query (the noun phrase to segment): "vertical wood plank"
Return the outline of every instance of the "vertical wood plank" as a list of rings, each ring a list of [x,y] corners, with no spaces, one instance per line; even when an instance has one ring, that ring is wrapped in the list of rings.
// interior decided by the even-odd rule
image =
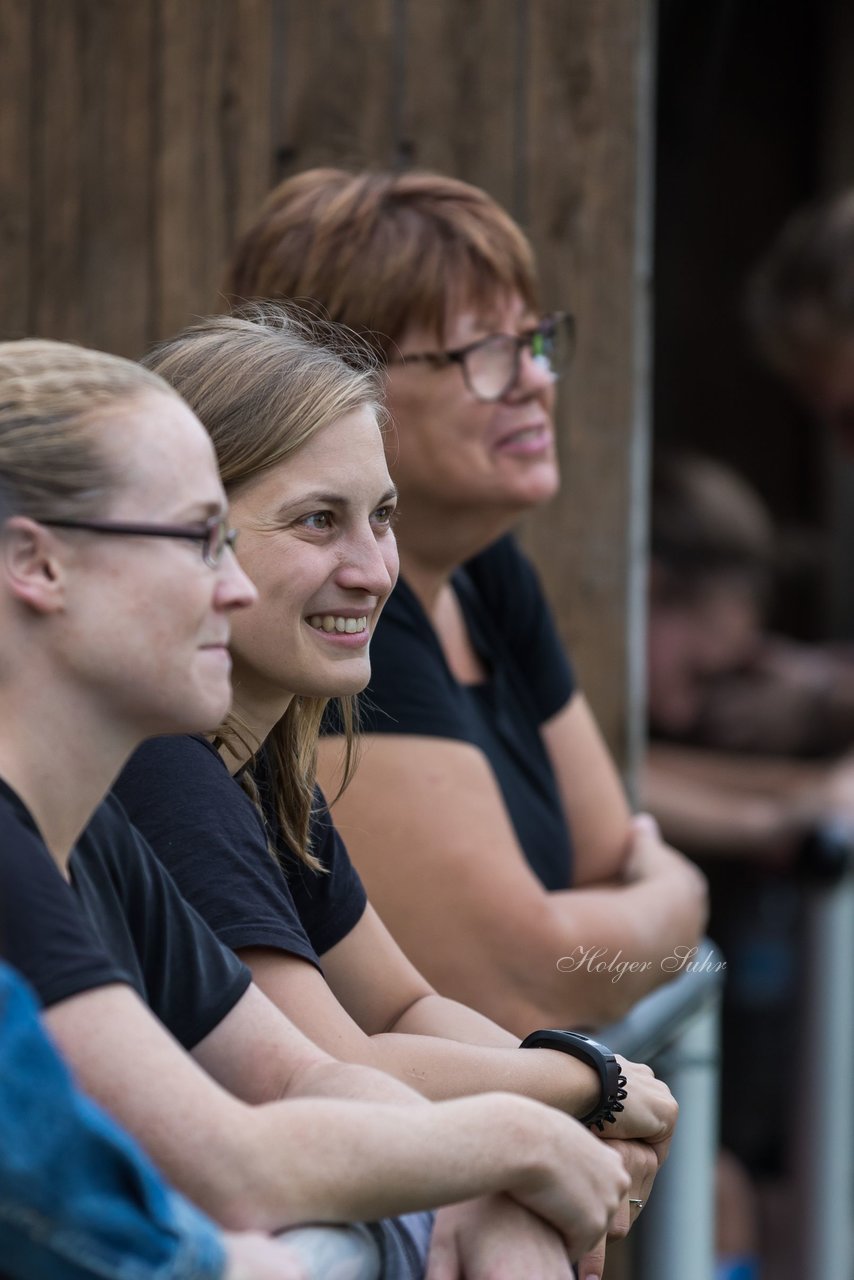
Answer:
[[[642,533],[630,525],[630,509],[644,495],[638,483],[643,464],[638,435],[645,435],[644,408],[637,394],[648,337],[638,262],[643,249],[638,212],[642,165],[652,158],[639,155],[644,113],[651,113],[651,101],[641,101],[640,56],[651,41],[648,7],[633,0],[541,0],[532,6],[528,74],[528,179],[529,229],[537,251],[549,305],[567,305],[578,316],[579,338],[575,369],[560,395],[559,433],[564,482],[560,501],[530,519],[525,538],[540,566],[564,635],[568,638],[585,687],[610,744],[623,764],[638,732],[629,714],[642,692],[629,686],[631,674],[637,686],[637,650],[643,651],[643,633],[627,636],[631,604],[637,615],[640,563],[630,557],[630,530],[637,550]]]
[[[271,130],[272,0],[159,0],[156,35],[157,121],[153,247],[154,300],[151,337],[162,337],[187,323],[195,315],[218,307],[218,287],[225,256],[243,223],[251,216],[270,186],[272,155]]]
[[[87,15],[86,7],[59,0],[44,0],[35,14],[33,68],[35,83],[41,87],[34,104],[32,149],[33,183],[32,224],[32,330],[40,336],[84,341],[84,287],[87,246],[84,236],[83,184],[81,178],[85,168],[83,53]]]
[[[150,228],[150,0],[139,0],[131,6],[94,0],[45,0],[33,8],[35,20],[34,84],[36,95],[33,147],[34,195],[32,215],[34,304],[31,311],[32,329],[45,336],[74,340],[129,355],[138,354],[145,342],[149,276],[148,251]]]
[[[396,21],[399,11],[395,0],[292,0],[282,8],[281,33],[275,54],[274,78],[280,83],[275,125],[278,162],[276,180],[315,166],[331,165],[355,168],[366,166],[386,167],[393,163],[396,155],[397,79]]]
[[[519,188],[517,118],[519,103],[520,16],[526,18],[517,0],[432,0],[428,5],[415,1],[407,6],[405,30],[405,77],[402,118],[403,156],[418,167],[434,169],[481,186],[510,211],[515,213]]]
[[[85,254],[84,307],[85,340],[92,345],[136,358],[146,346],[150,300],[150,271],[152,128],[150,107],[152,83],[152,0],[135,0],[132,5],[94,0],[81,6],[87,25],[83,52],[84,96],[83,130],[84,164],[78,180],[83,184],[83,250]]]
[[[30,87],[33,82],[30,4],[25,0],[3,0],[0,4],[0,335],[4,338],[23,336],[29,329],[30,285],[30,162],[31,134]]]

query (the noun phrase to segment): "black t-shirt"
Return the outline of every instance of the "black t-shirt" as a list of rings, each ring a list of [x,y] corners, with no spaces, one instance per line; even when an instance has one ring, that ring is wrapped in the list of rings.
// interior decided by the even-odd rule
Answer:
[[[472,744],[484,752],[493,770],[523,852],[536,875],[549,891],[567,888],[571,872],[571,838],[557,784],[539,728],[569,702],[575,688],[573,674],[534,570],[510,535],[466,563],[452,578],[470,638],[489,675],[481,684],[461,684],[450,671],[437,636],[414,593],[401,578],[387,604],[371,644],[372,679],[362,701],[363,732],[433,736]],[[326,732],[336,728],[331,717]]]
[[[254,768],[267,825],[248,795],[231,775],[213,745],[200,736],[156,737],[138,749],[118,779],[116,793],[184,894],[225,944],[235,949],[252,946],[274,947],[306,959],[320,968],[319,958],[351,931],[365,911],[365,890],[334,827],[321,792],[317,790],[311,825],[312,851],[328,870],[317,874],[294,855],[281,838],[262,752]]]
[[[249,987],[251,973],[216,938],[186,902],[116,801],[110,797],[99,807],[68,861],[71,884],[65,881],[49,854],[34,821],[19,797],[0,779],[0,954],[33,985],[45,1007],[79,993],[112,983],[128,983],[185,1048],[192,1048],[220,1022]]]

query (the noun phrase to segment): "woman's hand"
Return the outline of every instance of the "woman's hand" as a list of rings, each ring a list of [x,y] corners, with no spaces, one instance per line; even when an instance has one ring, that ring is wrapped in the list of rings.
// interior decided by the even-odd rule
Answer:
[[[620,1140],[607,1138],[608,1145],[619,1152],[631,1180],[630,1185],[612,1222],[607,1237],[603,1237],[579,1262],[577,1273],[580,1280],[599,1280],[603,1273],[607,1240],[620,1239],[626,1236],[639,1215],[650,1194],[657,1171],[664,1158],[654,1146],[645,1142]]]
[[[503,1280],[572,1280],[572,1270],[564,1239],[556,1230],[517,1203],[503,1196],[493,1196],[445,1208],[437,1214],[425,1280],[491,1280],[498,1275]]]
[[[658,1154],[658,1164],[664,1163],[678,1116],[678,1105],[666,1084],[658,1079],[647,1065],[620,1059],[621,1071],[625,1076],[627,1097],[622,1112],[617,1113],[614,1124],[607,1126],[603,1136],[609,1139],[635,1141],[653,1145]]]
[[[635,885],[657,879],[666,880],[674,893],[678,889],[681,900],[689,906],[694,936],[684,938],[686,944],[698,942],[708,918],[708,889],[706,878],[693,862],[663,841],[657,821],[650,813],[640,813],[633,816],[631,823],[630,845],[624,868],[624,883]]]

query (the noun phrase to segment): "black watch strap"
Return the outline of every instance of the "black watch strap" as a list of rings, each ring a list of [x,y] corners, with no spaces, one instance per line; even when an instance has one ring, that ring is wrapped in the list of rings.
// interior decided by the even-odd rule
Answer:
[[[587,1063],[597,1072],[600,1084],[600,1100],[596,1108],[581,1119],[581,1123],[603,1130],[605,1122],[616,1123],[616,1113],[624,1111],[624,1101],[627,1095],[626,1078],[621,1072],[620,1063],[610,1049],[582,1033],[561,1029],[542,1029],[533,1032],[521,1042],[520,1048],[549,1048],[565,1053]]]

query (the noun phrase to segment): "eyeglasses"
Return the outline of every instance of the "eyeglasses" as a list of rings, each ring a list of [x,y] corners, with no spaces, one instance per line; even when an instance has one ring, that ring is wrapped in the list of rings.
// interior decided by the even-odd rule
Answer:
[[[467,389],[480,401],[491,402],[501,400],[519,379],[522,351],[527,350],[537,366],[557,378],[567,369],[571,361],[575,345],[575,321],[569,313],[559,312],[545,317],[538,325],[515,335],[501,333],[489,335],[464,347],[447,351],[406,354],[390,359],[389,364],[427,363],[436,368],[442,368],[453,362],[460,364]]]
[[[229,529],[226,516],[216,515],[201,523],[188,525],[151,524],[143,523],[122,523],[110,521],[86,521],[50,519],[38,521],[46,526],[116,535],[183,538],[201,543],[203,561],[211,568],[217,567],[221,562],[227,547],[234,549],[237,537],[237,530]]]

